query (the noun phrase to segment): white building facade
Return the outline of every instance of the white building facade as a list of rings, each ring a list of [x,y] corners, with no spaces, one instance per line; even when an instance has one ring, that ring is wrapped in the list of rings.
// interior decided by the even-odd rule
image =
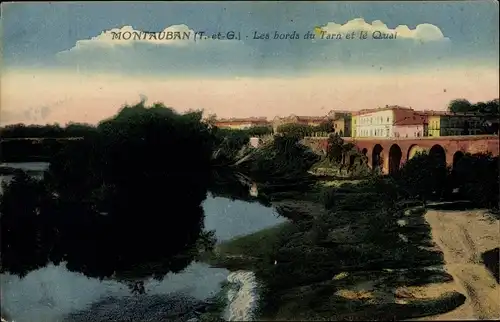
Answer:
[[[352,133],[356,133],[356,137],[393,137],[394,111],[390,109],[381,109],[379,110],[373,110],[364,112],[362,111],[357,113],[356,122],[357,123],[352,125],[355,126],[356,131]]]
[[[422,124],[410,124],[404,125],[406,124],[396,125],[394,127],[394,137],[399,138],[417,138],[425,136],[425,126],[422,122]]]
[[[355,129],[356,137],[377,138],[414,137],[420,137],[425,135],[426,125],[426,119],[421,114],[410,108],[398,106],[385,106],[387,107],[375,109],[359,111],[353,119],[357,120],[352,124]]]

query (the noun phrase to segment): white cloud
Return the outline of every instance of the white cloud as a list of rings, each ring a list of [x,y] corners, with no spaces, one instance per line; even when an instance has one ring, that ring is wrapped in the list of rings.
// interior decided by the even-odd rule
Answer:
[[[259,75],[279,72],[282,76],[286,73],[308,73],[312,70],[363,68],[376,66],[380,69],[427,65],[431,62],[449,60],[452,55],[452,43],[446,40],[439,28],[428,24],[420,24],[414,30],[402,25],[390,30],[384,23],[378,20],[370,24],[359,18],[350,21],[342,25],[331,22],[319,28],[329,33],[350,33],[354,31],[366,31],[370,34],[375,31],[398,33],[397,41],[377,41],[373,40],[357,41],[314,41],[314,46],[309,40],[301,38],[292,41],[272,40],[254,40],[252,35],[244,34],[240,37],[246,41],[235,39],[214,39],[206,35],[201,40],[199,34],[186,25],[172,25],[160,32],[138,31],[129,26],[107,30],[93,38],[79,41],[70,49],[58,53],[54,61],[54,66],[83,73],[105,73],[191,76],[203,74],[218,75]],[[305,34],[305,30],[298,30],[300,34]]]
[[[435,26],[436,25],[426,23],[417,25],[415,29],[411,29],[406,25],[400,25],[393,29],[390,28],[380,20],[374,20],[371,24],[366,22],[363,18],[357,18],[351,20],[344,24],[338,24],[334,22],[330,22],[323,26],[317,27],[316,32],[319,33],[322,31],[326,34],[347,34],[353,32],[358,32],[363,31],[368,33],[368,37],[372,36],[374,32],[377,31],[384,34],[397,35],[396,39],[411,39],[425,42],[428,41],[438,41],[449,40],[443,34],[439,27]]]
[[[72,48],[57,53],[54,62],[55,66],[76,70],[83,73],[92,72],[108,72],[154,74],[158,73],[167,74],[179,74],[196,73],[200,70],[209,69],[214,72],[226,71],[241,67],[254,52],[242,41],[238,39],[231,39],[232,34],[221,34],[224,38],[213,38],[211,34],[197,32],[186,25],[172,25],[159,32],[136,30],[130,26],[106,30],[91,39],[79,40]]]
[[[211,41],[215,40],[205,33],[201,33],[189,28],[186,24],[172,25],[161,31],[149,31],[137,30],[130,26],[125,26],[104,31],[99,35],[90,39],[86,39],[77,41],[74,47],[69,50],[70,51],[92,48],[108,48],[128,46],[129,47],[135,44],[148,44],[160,46],[172,46],[181,47],[203,42]],[[233,39],[217,39],[218,41],[226,42],[237,41]]]

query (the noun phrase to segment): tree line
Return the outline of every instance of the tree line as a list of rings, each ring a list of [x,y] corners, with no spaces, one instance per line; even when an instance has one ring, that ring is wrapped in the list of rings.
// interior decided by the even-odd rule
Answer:
[[[494,209],[498,210],[499,204],[499,173],[498,169],[499,161],[499,156],[494,156],[490,153],[466,153],[457,161],[453,167],[447,165],[441,156],[430,153],[425,152],[419,152],[412,158],[406,162],[403,166],[393,177],[398,186],[402,187],[403,193],[410,197],[417,198],[421,200],[425,203],[429,200],[441,199],[445,200],[453,197],[453,190],[458,189],[457,196],[472,201],[478,206],[490,209]]]
[[[479,117],[481,122],[482,127],[484,134],[499,134],[500,103],[499,98],[483,102],[472,103],[465,99],[455,99],[450,102],[448,106],[448,111],[454,113],[467,113],[475,115]],[[464,123],[464,133],[468,135],[468,123]]]
[[[317,125],[312,125],[296,123],[289,123],[283,124],[277,127],[277,133],[286,134],[301,138],[307,137],[308,136],[312,136],[313,133],[321,132],[327,134],[335,132],[334,125],[331,120],[326,120]]]

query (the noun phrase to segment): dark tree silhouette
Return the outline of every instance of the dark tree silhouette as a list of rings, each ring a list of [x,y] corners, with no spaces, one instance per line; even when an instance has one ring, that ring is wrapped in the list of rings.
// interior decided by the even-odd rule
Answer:
[[[125,107],[114,117],[99,124],[91,135],[80,141],[73,141],[52,157],[49,170],[40,182],[20,172],[10,184],[4,186],[4,192],[0,199],[0,215],[2,271],[23,275],[50,262],[56,263],[65,262],[69,270],[81,272],[90,277],[104,278],[113,276],[129,280],[153,276],[160,279],[170,271],[177,272],[183,269],[196,257],[202,240],[205,248],[210,246],[214,238],[204,238],[202,202],[206,197],[211,175],[211,161],[215,140],[207,124],[201,123],[201,113],[193,112],[181,115],[159,104],[147,108],[143,102],[135,106]]]

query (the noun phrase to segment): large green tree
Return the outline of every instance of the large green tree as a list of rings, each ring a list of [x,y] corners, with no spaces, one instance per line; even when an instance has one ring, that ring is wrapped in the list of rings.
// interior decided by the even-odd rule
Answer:
[[[450,170],[440,157],[426,152],[417,152],[411,159],[406,162],[396,175],[396,181],[409,197],[421,199],[425,203],[434,196],[442,196],[447,188],[447,182],[449,178]]]
[[[449,103],[448,107],[448,111],[455,113],[460,113],[471,112],[472,110],[473,104],[468,101],[469,100],[463,99],[454,99]]]
[[[315,131],[320,132],[332,133],[335,132],[334,125],[332,120],[326,120],[322,122],[315,128]]]
[[[499,160],[498,156],[494,157],[491,154],[481,153],[479,154],[466,154],[458,161],[453,170],[455,183],[459,188],[462,195],[468,199],[476,202],[481,206],[489,208],[499,208]]]
[[[310,136],[315,130],[315,128],[311,126],[306,124],[294,123],[286,123],[288,124],[284,124],[280,125],[277,129],[277,132],[283,134],[287,134],[288,136],[292,136],[300,138],[305,138],[303,137]]]

